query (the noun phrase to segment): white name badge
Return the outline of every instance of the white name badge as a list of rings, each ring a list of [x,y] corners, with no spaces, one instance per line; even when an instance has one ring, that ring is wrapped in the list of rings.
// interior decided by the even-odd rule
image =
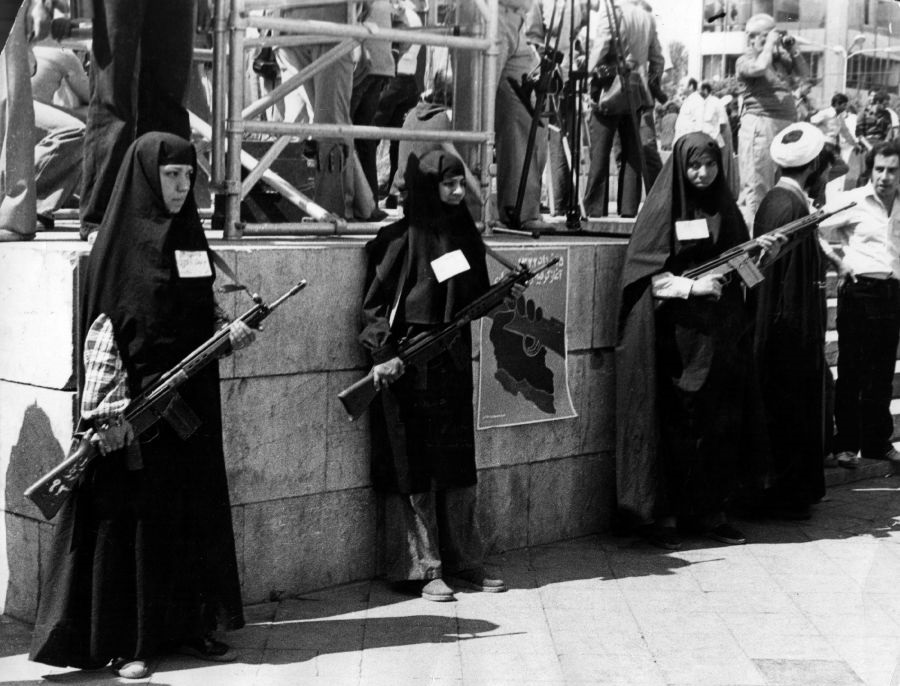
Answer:
[[[700,240],[709,238],[710,234],[706,219],[697,219],[693,220],[688,220],[676,221],[675,226],[677,239],[680,241]]]
[[[175,250],[176,265],[179,277],[184,278],[191,278],[212,277],[212,272],[207,251],[193,251]]]
[[[454,250],[432,261],[431,265],[438,282],[441,283],[454,276],[469,270],[470,266],[466,258],[461,250]]]

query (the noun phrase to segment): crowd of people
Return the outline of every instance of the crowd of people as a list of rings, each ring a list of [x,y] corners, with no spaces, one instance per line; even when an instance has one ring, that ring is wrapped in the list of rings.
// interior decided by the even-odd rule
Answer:
[[[766,14],[747,21],[748,50],[736,65],[742,91],[737,111],[715,97],[710,84],[693,81],[676,113],[659,84],[664,64],[651,9],[644,0],[573,5],[593,28],[582,65],[563,64],[572,77],[583,67],[592,75],[590,165],[583,201],[589,214],[608,214],[611,157],[620,159],[617,213],[636,217],[622,272],[616,371],[616,527],[676,550],[686,535],[703,535],[733,546],[747,541],[728,516],[735,513],[802,519],[823,498],[826,458],[853,469],[862,457],[900,462],[891,440],[890,398],[900,329],[900,145],[882,93],[875,91],[854,126],[847,122],[848,97],[837,93],[827,107],[801,122],[794,93],[809,73],[802,56]],[[43,38],[54,2],[24,2],[0,66],[7,83],[2,133],[6,148],[0,238],[28,238],[34,231],[38,198],[46,198],[50,212],[78,192],[83,237],[93,236],[79,316],[85,333],[79,420],[101,453],[59,515],[40,596],[31,659],[54,665],[112,669],[122,678],[146,679],[156,657],[173,650],[216,662],[236,657],[211,631],[244,625],[222,446],[218,377],[214,365],[182,387],[197,430],[186,433],[162,421],[152,432],[137,433],[124,414],[131,401],[218,328],[227,327],[232,351],[252,343],[256,332],[224,317],[212,294],[217,262],[206,240],[193,193],[198,170],[186,108],[196,7],[177,0],[95,0],[89,88],[74,56],[36,50],[37,70],[29,70],[28,41]],[[484,566],[485,548],[477,520],[470,336],[464,334],[427,364],[405,366],[400,342],[436,330],[488,289],[488,250],[475,223],[482,206],[471,171],[451,144],[401,142],[391,154],[389,176],[379,180],[373,143],[339,138],[312,145],[315,201],[341,218],[379,219],[378,195],[404,210],[369,242],[359,341],[369,356],[377,399],[371,411],[372,483],[385,502],[387,577],[408,591],[435,602],[453,600],[455,587],[502,593],[507,586]],[[375,42],[357,55],[339,54],[306,85],[307,108],[316,123],[401,125],[412,130],[451,128],[452,78],[440,70],[424,95],[419,48]],[[542,230],[541,174],[549,153],[562,199],[570,173],[553,142],[525,151],[533,116],[523,86],[540,61],[527,36],[555,13],[552,2],[501,0],[496,129],[497,199],[501,220],[526,186],[519,216],[504,218],[522,229]],[[852,165],[841,158],[841,142],[850,143],[859,173],[827,204],[844,208],[809,230],[790,235],[783,227],[810,215],[828,183],[843,179]],[[378,27],[422,25],[422,7],[411,0],[370,0],[358,20]],[[11,166],[11,125],[32,116],[49,159],[31,169]],[[835,384],[825,358],[825,274],[829,263],[838,273],[839,374]],[[276,79],[282,68],[303,69],[327,50],[315,43],[276,50],[257,69]],[[345,6],[287,9],[286,17],[345,22]],[[69,185],[54,195],[13,179],[57,178],[60,168]],[[737,246],[746,246],[746,259],[719,272],[703,266]],[[52,163],[68,146],[84,149],[81,172]],[[67,108],[53,100],[64,81],[74,98]],[[523,289],[517,286],[506,304],[513,308]],[[38,102],[53,109],[43,120]],[[653,102],[665,106],[658,123]]]

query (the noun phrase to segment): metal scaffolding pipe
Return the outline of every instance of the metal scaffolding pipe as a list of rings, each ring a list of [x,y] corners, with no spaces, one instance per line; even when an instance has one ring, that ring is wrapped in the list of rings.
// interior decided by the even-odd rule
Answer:
[[[336,62],[352,51],[358,45],[357,41],[351,39],[342,42],[334,47],[286,81],[252,104],[244,109],[241,114],[244,119],[251,119],[275,104],[297,88],[305,81]]]
[[[375,41],[403,42],[463,49],[484,50],[489,48],[488,40],[469,37],[440,35],[427,32],[383,28],[370,25],[351,25],[320,21],[282,18],[248,16],[245,20],[246,25],[260,29],[315,35],[324,35]]]
[[[266,159],[258,160],[243,149],[240,152],[241,165],[256,175],[258,170],[263,181],[282,195],[284,199],[300,209],[312,218],[320,221],[333,223],[342,221],[314,202],[278,174],[270,169],[262,162]],[[208,124],[193,113],[189,112],[192,128],[200,133],[203,137],[208,138],[211,134],[211,129]]]
[[[484,56],[482,103],[482,129],[488,137],[482,148],[481,179],[485,198],[489,197],[491,181],[490,177],[494,167],[494,153],[495,107],[498,75],[499,43],[499,0],[487,0],[489,4],[486,20],[486,35],[489,46]],[[482,217],[486,226],[486,235],[492,234],[488,219],[489,204],[485,202]]]
[[[228,106],[226,132],[228,146],[226,156],[226,178],[223,183],[225,201],[224,211],[225,221],[223,235],[225,239],[236,239],[241,237],[238,223],[240,219],[240,209],[241,149],[244,130],[241,113],[244,96],[245,60],[243,45],[244,30],[232,27],[229,43],[229,71]],[[235,21],[242,6],[242,0],[231,0],[231,20]]]
[[[212,143],[211,164],[212,169],[210,182],[214,188],[221,188],[225,175],[225,116],[227,108],[227,94],[230,90],[227,83],[227,75],[228,71],[226,51],[226,41],[228,28],[227,21],[227,0],[215,0],[214,17],[213,54],[212,126],[211,139]]]
[[[243,236],[330,236],[353,235],[375,235],[383,224],[376,222],[361,222],[343,225],[339,227],[333,223],[317,222],[285,222],[283,223],[241,223],[241,232]]]
[[[246,198],[252,188],[264,175],[274,161],[289,144],[290,140],[290,136],[283,136],[275,141],[249,172],[242,182],[241,193],[241,199]]]
[[[350,138],[374,140],[408,140],[427,141],[439,143],[446,142],[477,143],[488,141],[493,138],[493,134],[489,132],[455,131],[414,131],[388,127],[363,126],[332,124],[248,121],[243,124],[243,131],[253,134],[271,134],[281,136],[291,136],[306,137],[316,134],[322,138]]]
[[[288,9],[298,9],[328,5],[348,4],[348,0],[245,0],[244,6],[246,11],[255,10],[277,9],[281,10]],[[349,0],[350,3],[355,0]]]
[[[291,47],[311,45],[316,45],[341,42],[342,38],[333,36],[315,36],[290,34],[288,35],[262,36],[255,38],[247,38],[244,43],[246,49],[251,50],[264,47]]]

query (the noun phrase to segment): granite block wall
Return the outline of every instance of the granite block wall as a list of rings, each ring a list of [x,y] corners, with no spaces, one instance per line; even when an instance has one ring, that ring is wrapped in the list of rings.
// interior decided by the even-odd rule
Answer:
[[[367,420],[350,423],[335,395],[364,372],[365,360],[355,339],[364,268],[363,241],[352,239],[323,241],[247,239],[239,243],[213,243],[244,284],[270,301],[303,277],[310,285],[267,320],[256,344],[220,362],[225,449],[244,599],[251,603],[371,577],[380,570],[378,499],[370,486]],[[494,551],[532,545],[598,532],[609,525],[613,500],[613,357],[616,289],[625,243],[623,239],[542,239],[540,247],[569,247],[569,283],[567,324],[569,383],[578,418],[476,432],[479,473],[479,508],[483,531]],[[53,528],[21,494],[26,486],[64,457],[76,414],[76,309],[79,271],[88,247],[79,241],[49,240],[6,245],[0,251],[0,470],[4,482],[2,508],[6,525],[0,529],[0,609],[19,618],[34,619],[38,586]],[[252,304],[241,292],[218,296],[225,309],[236,315]],[[491,243],[498,249],[537,246],[500,237]]]

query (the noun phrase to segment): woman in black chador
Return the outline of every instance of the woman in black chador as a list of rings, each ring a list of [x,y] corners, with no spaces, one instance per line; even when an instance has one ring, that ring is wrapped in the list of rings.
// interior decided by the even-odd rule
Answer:
[[[211,336],[217,323],[212,287],[214,275],[192,192],[196,163],[192,144],[171,134],[149,133],[130,145],[89,261],[81,308],[85,368],[81,407],[82,423],[95,429],[101,454],[90,466],[81,485],[60,512],[40,598],[30,659],[53,665],[95,669],[109,663],[120,676],[140,679],[148,674],[150,661],[168,649],[222,662],[234,658],[227,646],[209,637],[217,625],[233,630],[244,624],[222,447],[218,370],[213,364],[182,386],[181,396],[201,422],[192,437],[183,441],[164,420],[137,440],[122,413],[129,401]],[[233,349],[249,343],[253,333],[240,321],[229,330]]]
[[[621,525],[644,525],[655,543],[674,550],[680,546],[678,525],[699,529],[718,541],[734,544],[746,542],[743,535],[726,521],[725,509],[741,475],[753,473],[753,459],[763,454],[761,408],[752,368],[752,320],[740,279],[708,275],[693,280],[680,275],[749,239],[747,228],[725,183],[718,144],[706,134],[694,133],[680,138],[639,214],[628,246],[622,279],[621,342],[617,354],[617,494]],[[778,241],[763,237],[762,242],[771,253]]]
[[[400,340],[440,327],[489,288],[484,244],[463,201],[465,194],[463,163],[457,157],[437,150],[418,158],[410,154],[405,176],[407,193],[404,218],[381,229],[377,237],[367,245],[368,269],[363,307],[364,328],[359,339],[372,356],[375,386],[382,390],[372,409],[372,472],[376,490],[385,494],[388,578],[406,582],[429,601],[453,600],[453,592],[442,579],[446,574],[456,585],[494,592],[506,590],[502,581],[484,578],[483,545],[475,517],[476,472],[473,431],[471,341],[468,327],[450,348],[420,368],[405,368],[397,353]]]

